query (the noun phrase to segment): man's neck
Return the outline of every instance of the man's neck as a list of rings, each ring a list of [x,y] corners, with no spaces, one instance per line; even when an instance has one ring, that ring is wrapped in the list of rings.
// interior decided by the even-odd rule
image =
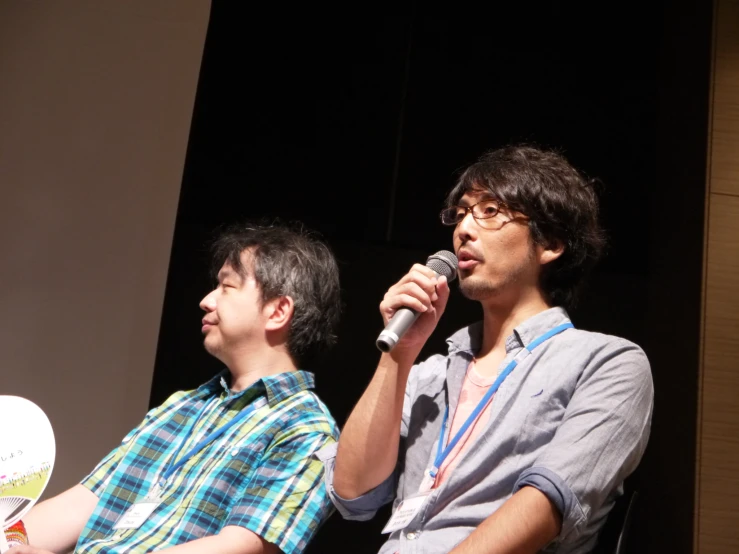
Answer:
[[[506,339],[511,335],[516,327],[525,321],[551,307],[547,302],[541,292],[537,290],[519,296],[515,300],[507,302],[483,302],[484,323],[481,355],[495,351],[504,353]]]
[[[291,371],[295,371],[298,369],[292,359],[287,352],[271,349],[260,351],[242,351],[235,354],[232,359],[225,362],[231,375],[230,391],[239,392],[244,390],[259,380],[265,377]]]

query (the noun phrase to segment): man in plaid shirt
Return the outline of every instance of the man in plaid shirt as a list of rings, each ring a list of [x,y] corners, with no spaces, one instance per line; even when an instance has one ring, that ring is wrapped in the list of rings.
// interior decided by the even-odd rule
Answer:
[[[24,519],[30,545],[11,548],[11,554],[61,552],[94,553],[163,551],[174,554],[201,553],[300,553],[333,510],[323,483],[323,464],[313,454],[338,440],[338,427],[326,408],[313,391],[313,374],[298,370],[334,341],[333,329],[339,318],[340,299],[337,263],[327,246],[304,231],[276,225],[231,227],[215,244],[214,259],[219,284],[199,304],[205,313],[202,323],[205,349],[225,364],[226,370],[194,391],[176,393],[149,414],[78,486],[36,506]]]

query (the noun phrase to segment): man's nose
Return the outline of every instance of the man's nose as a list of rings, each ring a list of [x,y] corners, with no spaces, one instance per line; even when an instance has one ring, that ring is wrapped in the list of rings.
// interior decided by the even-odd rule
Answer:
[[[478,228],[477,222],[472,215],[471,210],[468,210],[462,219],[457,225],[455,229],[455,236],[464,243],[471,239],[474,238]]]
[[[216,309],[217,293],[217,289],[212,291],[202,299],[199,305],[202,310],[206,312],[211,312]]]

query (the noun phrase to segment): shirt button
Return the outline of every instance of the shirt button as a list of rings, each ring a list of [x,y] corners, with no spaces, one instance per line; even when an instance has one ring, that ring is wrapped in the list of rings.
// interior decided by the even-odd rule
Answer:
[[[406,538],[409,540],[415,540],[418,536],[419,534],[420,533],[411,531],[406,534]]]

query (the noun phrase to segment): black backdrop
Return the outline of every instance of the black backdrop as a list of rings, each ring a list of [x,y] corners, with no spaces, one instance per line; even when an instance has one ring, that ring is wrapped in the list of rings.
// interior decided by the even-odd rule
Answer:
[[[399,1],[391,10],[369,5],[348,11],[325,7],[245,6],[241,3],[214,0],[201,70],[175,230],[150,405],[155,406],[177,389],[196,387],[221,367],[201,349],[199,300],[209,289],[207,244],[219,225],[251,217],[271,216],[300,220],[326,237],[340,261],[344,309],[338,345],[316,371],[318,390],[341,426],[366,385],[379,357],[373,342],[382,325],[377,308],[384,291],[414,263],[441,249],[451,249],[451,232],[437,221],[442,202],[458,171],[485,150],[520,141],[559,148],[578,168],[604,182],[601,192],[603,222],[610,235],[610,247],[572,317],[578,327],[625,336],[644,347],[652,363],[657,397],[652,436],[645,460],[628,485],[641,491],[630,545],[634,552],[688,553],[692,550],[695,438],[711,16],[710,2],[682,0],[663,6],[648,2],[606,3],[533,2],[488,5],[485,11],[457,5],[438,8]],[[379,534],[388,511],[368,523],[343,522],[336,514],[317,536],[310,552],[376,552],[383,539]],[[455,289],[448,310],[422,355],[443,350],[445,335],[477,318],[478,306],[463,299]]]

